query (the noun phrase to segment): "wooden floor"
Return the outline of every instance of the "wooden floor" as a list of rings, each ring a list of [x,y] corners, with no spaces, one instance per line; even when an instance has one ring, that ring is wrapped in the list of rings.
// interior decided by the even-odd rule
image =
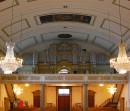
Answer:
[[[119,111],[119,110],[109,107],[98,107],[94,108],[88,108],[88,111]],[[40,108],[16,108],[12,110],[10,111],[41,111]],[[77,109],[72,109],[72,111],[83,111],[83,108],[75,108]],[[44,111],[51,111],[53,110],[47,109]],[[54,110],[56,111],[56,109]]]
[[[14,108],[13,110],[9,110],[12,111],[40,111],[40,108]]]

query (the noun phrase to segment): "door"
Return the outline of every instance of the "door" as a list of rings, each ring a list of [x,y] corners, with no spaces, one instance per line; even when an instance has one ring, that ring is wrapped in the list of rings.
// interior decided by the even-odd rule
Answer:
[[[70,89],[68,88],[59,88],[58,91],[58,111],[70,111]]]
[[[88,107],[94,107],[95,106],[94,103],[94,96],[92,95],[88,95]]]
[[[91,91],[93,90],[88,90],[88,107],[95,107],[95,93],[97,92]]]
[[[33,93],[33,103],[34,107],[40,107],[40,90],[37,90],[31,93]]]
[[[34,107],[40,107],[40,96],[36,95],[38,96],[34,96]]]

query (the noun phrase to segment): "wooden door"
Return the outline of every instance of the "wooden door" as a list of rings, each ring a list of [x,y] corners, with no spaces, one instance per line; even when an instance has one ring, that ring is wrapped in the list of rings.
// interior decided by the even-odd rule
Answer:
[[[58,99],[58,111],[70,111],[70,96],[59,96]]]
[[[91,90],[88,90],[88,107],[95,107],[95,92]]]
[[[34,107],[40,107],[40,96],[34,96]]]
[[[40,107],[40,90],[37,90],[31,93],[33,93],[33,103],[34,107]]]
[[[95,106],[94,103],[94,96],[93,95],[89,95],[88,98],[88,107],[94,107]]]
[[[58,111],[70,111],[70,90],[69,93],[65,94],[66,93],[60,94],[58,92]],[[68,90],[69,90],[69,89],[68,88]]]

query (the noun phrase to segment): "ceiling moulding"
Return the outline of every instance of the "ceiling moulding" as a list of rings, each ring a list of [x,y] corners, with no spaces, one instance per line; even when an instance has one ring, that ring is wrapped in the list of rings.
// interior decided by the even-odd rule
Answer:
[[[127,32],[129,32],[129,28],[127,28],[126,26],[121,25],[122,28],[123,28],[123,33],[121,34],[117,31],[120,30],[120,24],[118,22],[112,21],[110,20],[111,23],[111,28],[112,30],[110,30],[110,32],[115,33],[116,35],[118,35],[118,36],[122,36],[122,37],[125,36]],[[109,31],[109,28],[107,26],[108,23],[107,22],[108,22],[108,19],[104,18],[104,20],[102,21],[100,28],[105,29],[106,30]],[[114,28],[115,25],[115,28]],[[119,29],[117,30],[117,29]],[[114,30],[115,29],[115,30]]]
[[[113,0],[113,3],[111,4],[117,5],[119,7],[119,0]],[[124,5],[120,5],[120,7],[124,8],[128,10],[130,10],[130,8],[128,6],[130,5],[126,6]],[[125,3],[128,4],[129,4],[129,0],[124,0]],[[124,1],[122,1],[122,2],[123,2]],[[126,2],[127,2],[128,3],[126,3]]]
[[[9,4],[7,0],[4,0],[2,3],[4,7],[4,4],[5,4],[5,6],[7,6],[7,7],[5,7],[4,8],[0,10],[0,12],[5,11],[5,10],[12,8],[12,5],[10,3]],[[14,5],[13,5],[13,8],[14,6],[18,6],[19,4],[18,0],[14,0]],[[7,5],[8,5],[8,6]]]
[[[27,0],[27,2],[31,2],[36,1],[38,0]]]
[[[17,33],[21,32],[21,31],[29,29],[31,27],[27,19],[23,19],[22,22],[21,20],[19,21],[14,22],[14,23],[4,27],[2,30],[3,31],[5,35],[9,37],[9,36],[14,35]],[[10,32],[11,26],[13,29],[12,35]],[[23,23],[23,28],[21,29],[20,25],[21,27],[21,22]],[[14,31],[14,29],[15,29],[15,30]]]

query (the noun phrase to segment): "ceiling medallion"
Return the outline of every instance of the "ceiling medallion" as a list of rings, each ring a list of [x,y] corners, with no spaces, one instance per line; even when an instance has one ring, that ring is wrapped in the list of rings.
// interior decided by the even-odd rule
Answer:
[[[73,36],[70,34],[59,34],[58,37],[61,38],[66,39],[67,38],[71,38]]]

